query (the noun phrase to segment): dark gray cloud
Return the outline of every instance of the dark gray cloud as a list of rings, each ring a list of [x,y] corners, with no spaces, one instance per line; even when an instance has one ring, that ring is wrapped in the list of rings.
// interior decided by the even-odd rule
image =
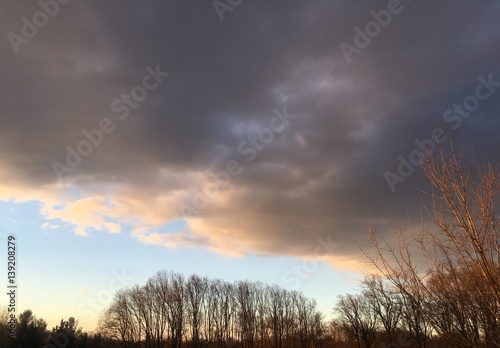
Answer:
[[[112,120],[115,128],[71,174],[65,175],[65,183],[81,188],[87,195],[96,195],[99,186],[115,188],[104,191],[120,206],[108,216],[124,224],[134,214],[138,227],[165,223],[181,216],[177,207],[182,203],[193,205],[193,197],[210,181],[207,171],[221,171],[231,158],[240,162],[243,170],[195,216],[191,217],[187,240],[199,240],[218,251],[239,248],[240,252],[303,255],[313,252],[316,237],[331,235],[341,246],[340,256],[358,255],[368,225],[388,228],[397,217],[420,214],[418,187],[426,186],[421,173],[413,174],[391,192],[384,178],[385,171],[397,172],[400,154],[406,159],[415,148],[414,140],[429,138],[435,128],[442,128],[455,144],[493,161],[498,161],[499,91],[480,103],[480,107],[455,130],[442,118],[445,111],[474,93],[480,76],[500,81],[499,1],[401,1],[401,10],[379,34],[348,63],[339,47],[342,42],[354,45],[355,27],[363,28],[373,18],[369,11],[385,10],[391,1],[355,3],[348,1],[290,1],[284,2],[244,1],[220,20],[211,2],[183,1],[142,2],[128,1],[73,1],[59,7],[59,12],[15,53],[7,35],[11,32],[21,35],[22,16],[31,20],[40,7],[37,3],[4,2],[0,27],[5,39],[0,42],[3,62],[0,68],[2,93],[0,143],[3,181],[17,187],[48,189],[59,181],[50,165],[55,161],[64,162],[67,145],[74,147],[84,138],[81,131],[96,128],[104,117]],[[237,147],[271,122],[273,110],[285,108],[297,117],[248,163]],[[112,102],[141,83],[149,66],[171,74],[122,120],[110,108]]]

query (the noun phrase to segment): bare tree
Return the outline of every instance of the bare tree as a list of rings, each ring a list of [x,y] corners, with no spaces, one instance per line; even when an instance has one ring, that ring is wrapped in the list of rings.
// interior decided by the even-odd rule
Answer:
[[[195,348],[200,347],[200,336],[201,324],[203,320],[203,308],[208,289],[208,279],[200,277],[196,275],[191,275],[186,284],[186,292],[188,308],[189,321],[189,325],[191,329],[191,340]]]
[[[338,347],[342,347],[349,343],[349,339],[351,338],[343,327],[342,322],[338,319],[333,319],[328,323],[327,330],[331,340],[330,345],[334,348]]]
[[[316,306],[315,300],[309,299],[305,297],[302,293],[297,292],[293,292],[293,299],[297,310],[298,328],[298,333],[299,339],[301,343],[301,347],[304,348],[308,347],[312,340],[314,317],[314,310]]]
[[[362,283],[364,296],[368,298],[375,313],[378,317],[387,335],[388,339],[392,340],[396,339],[397,329],[402,316],[402,300],[400,295],[388,281],[383,279],[381,276],[370,275],[365,278]]]
[[[159,348],[163,347],[163,343],[167,340],[166,333],[168,329],[168,309],[166,305],[168,300],[169,286],[169,274],[165,272],[158,272],[155,276],[149,279],[146,285],[147,291],[150,295],[152,297],[153,317],[151,324],[153,326],[152,333],[155,342],[155,346]]]
[[[170,329],[171,347],[174,348],[181,348],[185,327],[185,300],[184,296],[185,292],[185,280],[183,275],[173,272],[169,274],[169,285],[167,295],[167,312]]]
[[[0,307],[0,329],[2,333],[0,337],[0,347],[8,347],[11,340],[11,338],[9,338],[10,334],[10,318],[7,306],[3,307],[4,306]],[[16,324],[14,319],[12,325],[15,326]]]
[[[500,296],[500,242],[498,228],[498,216],[495,211],[500,189],[497,171],[488,163],[481,167],[476,161],[469,167],[464,166],[462,156],[451,149],[450,155],[442,148],[436,156],[427,156],[422,166],[424,174],[428,178],[431,188],[424,192],[432,203],[425,209],[436,227],[428,227],[423,224],[419,231],[408,234],[405,229],[400,229],[399,242],[396,246],[384,240],[380,241],[373,231],[369,232],[376,253],[369,258],[401,294],[405,307],[404,318],[420,347],[425,347],[432,329],[455,346],[474,347],[500,347],[499,312]]]
[[[370,300],[362,294],[356,295],[349,294],[344,296],[340,296],[336,305],[335,310],[338,313],[340,322],[345,331],[353,338],[359,348],[371,348],[376,339],[377,323],[378,323],[377,316]]]
[[[256,310],[255,291],[254,284],[247,281],[238,281],[235,286],[235,292],[236,302],[238,306],[237,310],[239,323],[241,341],[242,341],[244,347],[252,348],[254,345],[256,326]]]
[[[135,321],[132,311],[130,299],[130,290],[119,290],[114,297],[111,305],[103,314],[100,318],[98,325],[98,330],[103,333],[108,337],[118,340],[123,348],[132,347],[141,340],[141,328],[140,323]]]
[[[262,348],[266,347],[267,343],[269,339],[268,330],[268,324],[267,319],[269,315],[269,296],[268,287],[263,284],[259,282],[255,284],[255,290],[256,312],[257,313],[256,320],[256,332],[258,341],[257,346]]]
[[[277,286],[273,286],[268,288],[269,307],[269,323],[272,334],[274,345],[274,347],[279,348],[283,348],[283,343],[285,323],[284,316],[285,318],[285,307],[284,298],[287,293]]]

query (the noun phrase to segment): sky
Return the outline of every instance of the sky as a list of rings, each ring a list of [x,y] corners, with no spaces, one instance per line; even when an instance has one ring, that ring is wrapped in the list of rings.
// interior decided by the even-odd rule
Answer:
[[[1,285],[6,289],[6,237],[15,234],[17,251],[17,310],[31,309],[53,327],[63,318],[76,317],[85,329],[94,330],[99,316],[117,289],[143,283],[160,269],[232,280],[245,279],[277,284],[317,299],[319,307],[328,317],[338,295],[355,291],[361,272],[368,269],[364,252],[369,251],[367,231],[370,227],[389,240],[395,235],[398,221],[418,222],[422,217],[422,191],[429,187],[419,168],[422,151],[452,144],[469,159],[499,161],[500,99],[500,1],[428,0],[350,1],[346,0],[284,1],[217,0],[213,1],[135,1],[59,0],[23,1],[7,0],[1,3],[0,39],[0,207]],[[0,304],[9,302],[5,295]]]

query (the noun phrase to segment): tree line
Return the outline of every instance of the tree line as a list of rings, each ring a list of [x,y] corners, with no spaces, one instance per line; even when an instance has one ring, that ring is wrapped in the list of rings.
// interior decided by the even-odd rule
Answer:
[[[52,330],[47,329],[47,322],[44,320],[35,316],[31,310],[26,310],[19,314],[13,324],[7,308],[0,308],[0,329],[2,333],[0,336],[0,347],[5,348],[95,348],[115,347],[112,340],[104,337],[99,333],[92,333],[84,332],[78,325],[78,320],[72,317],[67,320],[61,319],[60,324],[52,328]],[[15,325],[15,338],[10,337],[10,331],[11,325]]]
[[[102,316],[99,325],[99,331],[119,342],[123,348],[141,347],[150,348],[170,347],[175,348],[184,346],[199,347],[320,347],[325,338],[325,330],[323,317],[316,307],[316,301],[306,297],[300,292],[287,290],[274,285],[267,285],[259,282],[243,281],[231,282],[192,275],[187,279],[180,273],[161,271],[147,281],[144,286],[137,286],[117,292],[110,306]]]

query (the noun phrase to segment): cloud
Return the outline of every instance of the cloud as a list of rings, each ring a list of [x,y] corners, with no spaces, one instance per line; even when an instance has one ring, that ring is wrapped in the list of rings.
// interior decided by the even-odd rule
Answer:
[[[57,229],[61,227],[62,226],[56,225],[58,224],[54,224],[47,222],[45,222],[41,225],[42,229]]]
[[[138,242],[175,247],[204,247],[224,255],[241,256],[245,254],[311,256],[317,236],[330,236],[342,247],[326,261],[345,267],[364,258],[359,249],[366,246],[366,230],[370,225],[387,234],[393,231],[396,217],[420,216],[420,197],[416,188],[427,185],[419,173],[410,177],[392,194],[382,174],[387,171],[397,172],[398,157],[415,149],[414,140],[428,137],[433,129],[440,126],[458,143],[478,157],[498,161],[499,98],[489,98],[455,133],[443,119],[443,112],[469,95],[477,83],[477,76],[491,74],[500,81],[498,66],[500,28],[492,14],[499,11],[494,2],[444,1],[401,2],[406,10],[394,17],[388,27],[348,64],[339,46],[341,42],[353,40],[356,26],[362,26],[372,19],[370,13],[387,7],[386,0],[358,5],[346,0],[330,2],[245,3],[221,23],[211,4],[192,1],[143,5],[135,2],[71,2],[16,54],[7,39],[0,43],[4,64],[0,67],[2,92],[0,143],[0,197],[7,200],[38,201],[48,224],[72,224],[77,235],[91,235],[95,231],[119,233],[129,226]],[[84,137],[82,131],[97,128],[102,118],[109,118],[116,128],[72,172],[59,181],[52,168],[53,161],[65,162],[68,145],[74,149]],[[158,65],[171,75],[138,106],[130,108],[130,116],[122,121],[111,109],[112,102],[142,83],[146,67]],[[249,162],[237,147],[268,126],[274,110],[285,108],[297,117]],[[207,185],[214,185],[213,173],[223,171],[230,160],[238,161],[243,171],[230,177],[230,185],[219,187],[202,209],[196,208],[194,201]],[[3,33],[22,31],[22,18],[39,10],[36,4],[7,2],[3,11],[10,14],[0,24]],[[167,232],[164,226],[184,218],[187,227]],[[187,206],[195,209],[191,215],[182,210]]]
[[[87,232],[85,227],[83,226],[77,226],[75,229],[74,234],[77,235],[84,237],[88,236],[89,234]]]

